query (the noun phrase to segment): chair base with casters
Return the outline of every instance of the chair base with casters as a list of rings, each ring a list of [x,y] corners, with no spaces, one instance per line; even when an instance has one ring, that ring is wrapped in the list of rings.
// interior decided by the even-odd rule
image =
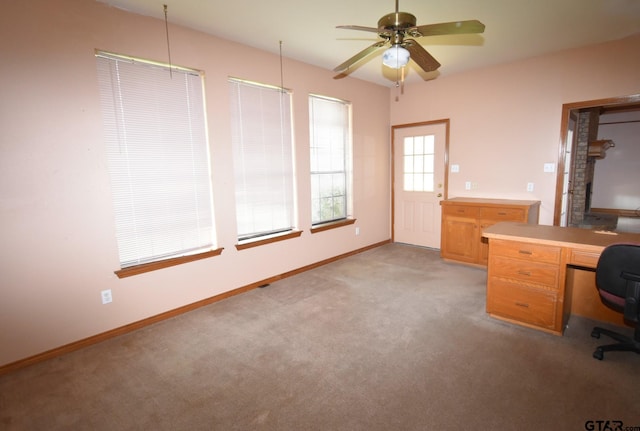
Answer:
[[[613,338],[617,343],[597,347],[593,354],[594,359],[603,360],[605,351],[621,351],[634,352],[640,354],[640,244],[613,244],[604,249],[598,261],[596,268],[596,284],[600,298],[604,305],[623,314],[625,321],[633,324],[635,329],[633,338],[596,326],[592,331],[591,336],[599,339],[601,334]]]
[[[628,351],[640,354],[640,328],[636,328],[633,339],[613,331],[599,327],[594,327],[591,333],[591,336],[599,339],[601,335],[606,335],[619,342],[617,343],[600,346],[593,352],[593,357],[599,360],[603,360],[605,351]]]

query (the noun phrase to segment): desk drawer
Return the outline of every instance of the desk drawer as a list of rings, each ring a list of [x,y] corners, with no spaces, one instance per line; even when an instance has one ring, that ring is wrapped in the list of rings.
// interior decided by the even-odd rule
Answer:
[[[488,284],[487,299],[487,312],[510,319],[546,328],[551,329],[555,329],[556,301],[556,296],[553,292],[537,289],[500,279],[500,278],[491,277]]]
[[[490,263],[491,271],[491,276],[520,280],[526,283],[533,283],[545,286],[550,289],[557,290],[558,286],[559,266],[534,262],[524,262],[520,260],[507,258],[500,256],[493,256]]]
[[[507,241],[495,239],[489,240],[490,248],[490,253],[494,255],[536,262],[542,262],[559,265],[561,256],[561,248],[556,246],[543,245],[537,244],[514,241]]]
[[[590,268],[596,268],[599,259],[600,253],[598,252],[590,252],[582,250],[571,250],[568,264],[575,265]]]
[[[524,209],[516,208],[496,208],[491,207],[487,208],[481,208],[480,214],[481,218],[485,219],[489,219],[496,222],[501,221],[526,221],[525,217],[525,213]]]

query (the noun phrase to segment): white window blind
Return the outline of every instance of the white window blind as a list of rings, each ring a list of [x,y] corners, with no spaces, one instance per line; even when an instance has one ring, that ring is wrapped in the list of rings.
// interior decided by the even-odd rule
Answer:
[[[291,109],[291,95],[289,91],[278,88],[236,79],[229,79],[231,104],[232,141],[234,161],[236,208],[238,239],[244,240],[292,230],[295,222],[294,211],[294,178]]]
[[[351,139],[350,116],[350,104],[344,101],[310,94],[309,100],[310,120],[310,137],[312,220],[313,225],[347,218],[349,214],[350,200],[350,145]]]
[[[117,238],[121,268],[211,250],[214,245],[214,232],[211,183],[202,78],[197,71],[172,68],[171,75],[167,66],[98,52],[96,56],[106,144],[112,186]]]

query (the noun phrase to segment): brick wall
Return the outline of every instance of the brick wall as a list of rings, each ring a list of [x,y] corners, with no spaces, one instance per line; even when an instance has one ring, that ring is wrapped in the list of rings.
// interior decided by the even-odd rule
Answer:
[[[587,194],[587,185],[591,183],[594,175],[595,161],[593,157],[588,157],[588,149],[590,141],[597,140],[599,117],[599,108],[592,108],[592,109],[581,111],[578,116],[577,129],[577,138],[574,150],[574,158],[572,180],[572,188],[573,191],[568,226],[580,226],[583,222],[588,203]]]

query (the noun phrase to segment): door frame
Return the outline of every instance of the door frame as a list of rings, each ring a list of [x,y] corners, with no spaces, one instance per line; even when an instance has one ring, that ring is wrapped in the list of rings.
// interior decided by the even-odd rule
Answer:
[[[572,111],[575,110],[600,107],[605,108],[610,108],[618,106],[635,105],[640,104],[640,93],[627,96],[617,97],[563,104],[562,109],[560,136],[560,142],[558,150],[558,160],[556,172],[556,192],[554,206],[554,218],[553,225],[560,226],[561,216],[563,182],[563,178],[565,167],[565,153],[567,146],[567,138],[569,123],[569,119]],[[571,171],[573,171],[573,166],[571,166]]]
[[[391,242],[395,242],[395,164],[395,132],[399,129],[444,124],[445,128],[444,159],[444,175],[443,198],[445,201],[448,197],[448,185],[449,163],[449,148],[450,126],[450,119],[446,118],[447,119],[442,119],[420,122],[395,125],[391,125]]]
[[[564,221],[564,226],[570,226],[573,204],[573,197],[574,169],[578,136],[578,122],[579,118],[578,114],[574,109],[569,112],[569,119],[567,125],[567,139],[570,126],[573,122],[573,131],[572,140],[565,139],[565,157],[562,159],[565,164],[569,159],[569,165],[566,178],[562,175],[562,195],[566,187],[566,205],[563,204],[563,198],[560,199],[559,219],[558,226],[562,226]],[[566,158],[566,152],[568,148],[571,152],[570,158]],[[566,213],[563,221],[562,213],[564,209]],[[562,167],[564,172],[568,169],[566,165]]]

